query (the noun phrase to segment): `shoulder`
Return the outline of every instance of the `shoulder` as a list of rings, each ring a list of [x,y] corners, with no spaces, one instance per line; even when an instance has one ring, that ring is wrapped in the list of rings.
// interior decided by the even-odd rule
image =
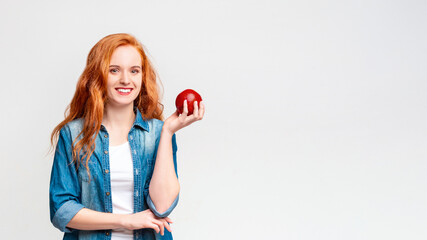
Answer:
[[[82,118],[78,118],[78,119],[73,120],[67,123],[67,124],[65,125],[69,127],[71,131],[76,130],[81,130],[83,126],[83,120]]]
[[[78,118],[78,119],[73,120],[67,123],[61,130],[62,131],[67,131],[70,136],[72,139],[76,138],[81,131],[82,131],[84,122],[82,118]]]
[[[157,119],[151,119],[146,121],[148,123],[149,129],[149,133],[156,136],[157,142],[159,141],[162,130],[162,128],[164,123],[165,122]],[[172,137],[172,142],[173,150],[176,151],[177,149],[176,138],[176,134],[174,133]]]
[[[146,121],[148,125],[150,134],[151,132],[155,134],[160,134],[164,123],[165,122],[158,119],[150,119]]]

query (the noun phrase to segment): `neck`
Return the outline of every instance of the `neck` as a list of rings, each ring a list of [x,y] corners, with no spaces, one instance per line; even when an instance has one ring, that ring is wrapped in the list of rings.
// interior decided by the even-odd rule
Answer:
[[[107,129],[129,128],[131,128],[131,127],[135,120],[136,115],[133,110],[133,104],[130,105],[125,107],[118,107],[112,106],[107,104],[105,107],[104,112],[102,123]]]

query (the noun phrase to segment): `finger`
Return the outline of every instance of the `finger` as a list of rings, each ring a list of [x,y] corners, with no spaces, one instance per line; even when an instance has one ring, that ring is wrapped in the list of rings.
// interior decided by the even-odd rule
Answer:
[[[163,218],[168,222],[171,223],[173,223],[173,221],[168,217]]]
[[[151,228],[155,230],[157,234],[158,233],[160,232],[160,229],[158,225],[153,223],[150,223],[149,226],[149,228]]]
[[[171,226],[169,224],[166,220],[163,220],[164,225],[166,229],[170,232],[172,232]]]
[[[160,233],[163,237],[164,233],[164,225],[162,221],[157,220],[153,220],[153,222],[157,224],[160,228]]]
[[[193,116],[197,118],[198,117],[198,113],[199,109],[198,108],[198,102],[196,101],[194,101]]]
[[[177,108],[176,110],[172,115],[172,116],[179,117],[179,111]]]
[[[202,100],[200,103],[200,111],[198,116],[200,120],[203,118],[205,111],[205,106]]]
[[[187,116],[188,114],[188,109],[187,100],[184,100],[183,112],[182,115]]]
[[[162,236],[164,235],[164,231],[165,227],[163,223],[163,221],[160,226],[160,232]]]

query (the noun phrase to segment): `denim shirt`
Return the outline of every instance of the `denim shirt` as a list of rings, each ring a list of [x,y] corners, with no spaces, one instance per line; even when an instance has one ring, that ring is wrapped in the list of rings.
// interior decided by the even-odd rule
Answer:
[[[112,213],[112,203],[109,158],[109,135],[103,124],[96,137],[95,142],[96,146],[88,164],[90,171],[90,182],[87,171],[82,162],[78,169],[72,161],[72,144],[83,128],[83,119],[77,119],[68,123],[60,130],[51,173],[49,197],[50,203],[50,219],[54,226],[65,233],[63,239],[77,239],[104,240],[111,239],[111,229],[99,230],[79,230],[65,227],[80,209],[86,208],[101,212]],[[157,119],[143,120],[140,111],[135,107],[136,117],[128,136],[128,140],[130,145],[134,171],[134,213],[140,212],[149,209],[158,217],[167,217],[177,205],[179,195],[165,212],[161,213],[156,209],[149,195],[149,185],[153,173],[163,122]],[[164,236],[149,228],[134,230],[134,239],[144,240],[159,239],[173,239],[171,234],[165,227]],[[176,138],[175,133],[172,138],[173,160],[177,177],[176,150],[177,152]]]

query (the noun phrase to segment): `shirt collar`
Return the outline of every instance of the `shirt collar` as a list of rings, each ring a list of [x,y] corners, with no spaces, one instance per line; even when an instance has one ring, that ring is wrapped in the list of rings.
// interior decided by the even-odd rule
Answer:
[[[136,113],[136,117],[134,123],[133,122],[133,127],[137,126],[149,132],[149,126],[147,122],[143,119],[141,114],[138,108],[136,107],[134,107],[134,112]]]
[[[139,127],[149,132],[149,126],[147,122],[143,119],[141,114],[138,108],[137,107],[133,107],[135,108],[133,109],[136,114],[136,117],[134,122],[132,128],[137,127]],[[101,129],[106,130],[105,126],[103,125],[101,125]]]

